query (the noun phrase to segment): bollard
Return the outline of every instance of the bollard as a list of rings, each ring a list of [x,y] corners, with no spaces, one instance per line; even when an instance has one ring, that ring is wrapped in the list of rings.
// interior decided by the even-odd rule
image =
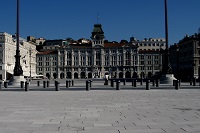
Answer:
[[[40,81],[37,81],[37,86],[40,86]]]
[[[126,85],[126,79],[124,79],[124,85]]]
[[[51,81],[48,81],[46,83],[48,89],[50,82]]]
[[[71,87],[71,80],[69,80],[69,87]]]
[[[150,80],[147,80],[146,83],[146,90],[150,90]]]
[[[27,80],[25,83],[25,91],[29,91],[29,82]]]
[[[192,85],[193,80],[191,78],[190,81],[190,85]]]
[[[132,81],[132,86],[134,86],[134,79],[132,79],[132,80],[131,83]]]
[[[2,82],[0,82],[0,89],[2,89]]]
[[[156,87],[159,87],[159,79],[156,79]]]
[[[90,82],[90,89],[92,86],[92,82],[94,81],[90,80],[89,84]]]
[[[114,83],[112,78],[111,81],[111,87],[114,87]]]
[[[66,88],[69,88],[69,82],[70,81],[66,80]]]
[[[24,88],[24,81],[19,82],[21,83],[21,88]]]
[[[8,88],[8,82],[6,81],[4,81],[4,87],[7,88]]]
[[[116,90],[120,90],[120,80],[119,80],[117,81],[116,82]]]
[[[178,90],[180,89],[179,82],[179,80],[175,80],[175,89]]]
[[[43,81],[43,88],[46,88],[46,81]]]
[[[59,85],[60,83],[57,81],[55,81],[55,91],[59,91],[60,90]]]
[[[134,79],[134,87],[137,87],[137,79]]]
[[[155,86],[155,81],[156,80],[152,79],[152,86]]]
[[[143,85],[143,78],[141,78],[140,85]]]
[[[193,81],[193,86],[196,86],[196,78],[194,76]]]
[[[72,80],[72,86],[74,86],[74,80]]]
[[[91,81],[87,80],[86,83],[86,91],[90,91],[90,84],[89,86],[90,83],[89,82]]]

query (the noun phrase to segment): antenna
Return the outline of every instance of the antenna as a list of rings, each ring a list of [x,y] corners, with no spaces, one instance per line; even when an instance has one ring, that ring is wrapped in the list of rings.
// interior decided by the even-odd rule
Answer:
[[[97,11],[97,25],[99,22],[99,15]]]

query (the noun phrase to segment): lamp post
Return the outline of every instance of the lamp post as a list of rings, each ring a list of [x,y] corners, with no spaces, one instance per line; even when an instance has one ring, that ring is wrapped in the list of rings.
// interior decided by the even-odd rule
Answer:
[[[169,53],[168,38],[168,11],[167,0],[165,0],[165,32],[166,42],[165,57],[165,62],[163,70],[163,74],[171,74],[171,72],[172,74],[170,65],[169,60]]]
[[[20,64],[20,56],[21,58],[19,47],[19,1],[21,0],[17,0],[17,31],[16,36],[17,40],[16,51],[15,59],[16,59],[14,70],[14,76],[23,76],[23,72],[22,68]]]
[[[176,80],[176,77],[175,79],[173,73],[172,75],[172,70],[170,66],[169,59],[169,53],[168,38],[168,17],[167,4],[167,0],[164,0],[165,6],[165,30],[166,44],[166,48],[164,53],[165,61],[163,67],[162,74],[163,74],[160,80],[160,84],[170,84],[172,85],[174,80]]]

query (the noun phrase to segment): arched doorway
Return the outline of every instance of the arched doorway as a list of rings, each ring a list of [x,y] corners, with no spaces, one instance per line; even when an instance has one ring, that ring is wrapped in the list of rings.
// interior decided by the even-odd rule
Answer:
[[[55,79],[57,78],[57,74],[55,73],[53,73],[54,80]]]
[[[65,77],[63,72],[62,74],[61,72],[60,77],[62,79]]]
[[[77,79],[78,79],[78,73],[74,73],[74,78]]]
[[[92,78],[92,73],[90,73],[92,72],[88,73],[88,78]]]
[[[50,74],[48,73],[46,73],[46,76],[49,80],[50,78]]]
[[[125,78],[131,78],[131,74],[128,70],[125,74]]]
[[[123,72],[120,72],[119,74],[119,78],[123,78]]]
[[[81,72],[81,77],[82,79],[86,77],[85,72]]]
[[[66,78],[71,79],[72,75],[71,77],[71,72],[67,72],[67,74]]]

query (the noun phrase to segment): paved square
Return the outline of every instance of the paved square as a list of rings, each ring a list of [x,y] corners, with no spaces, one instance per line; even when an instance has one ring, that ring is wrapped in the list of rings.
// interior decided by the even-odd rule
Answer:
[[[153,89],[149,90],[141,89],[126,89],[131,86],[127,84],[126,88],[118,91],[108,86],[101,86],[101,82],[95,83],[94,81],[93,85],[95,89],[88,91],[84,90],[85,85],[80,86],[83,83],[78,83],[69,89],[65,89],[64,84],[62,86],[60,91],[54,91],[54,87],[52,83],[50,88],[45,90],[40,89],[39,91],[35,84],[31,84],[30,91],[26,92],[22,90],[18,87],[0,90],[0,133],[185,133],[200,133],[200,89],[196,87],[191,89],[189,88],[177,90],[173,89]],[[35,88],[35,90],[31,90],[31,88]]]

